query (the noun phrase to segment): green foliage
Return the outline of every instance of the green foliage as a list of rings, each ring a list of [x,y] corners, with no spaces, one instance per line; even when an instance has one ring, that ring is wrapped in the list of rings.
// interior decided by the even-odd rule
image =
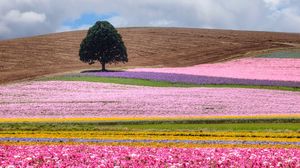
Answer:
[[[104,131],[109,130],[142,130],[165,131],[171,131],[182,130],[191,131],[196,130],[219,131],[274,131],[278,132],[291,131],[299,131],[299,123],[236,123],[231,123],[229,120],[228,123],[204,124],[206,121],[199,120],[200,123],[197,124],[189,123],[189,121],[184,121],[184,123],[177,121],[174,123],[163,121],[158,123],[153,120],[153,123],[145,121],[133,122],[135,123],[129,122],[55,122],[49,123],[37,122],[29,123],[31,122],[13,123],[0,123],[0,130],[3,131],[96,131],[100,130]]]
[[[259,55],[256,57],[267,58],[300,58],[300,51],[284,51],[280,52],[276,52],[265,54]]]
[[[102,66],[102,70],[105,70],[105,64],[109,63],[128,62],[127,51],[121,36],[113,26],[109,22],[105,21],[97,21],[88,31],[87,36],[83,40],[80,45],[80,50],[79,52],[80,60],[86,63],[93,64],[98,61]]]

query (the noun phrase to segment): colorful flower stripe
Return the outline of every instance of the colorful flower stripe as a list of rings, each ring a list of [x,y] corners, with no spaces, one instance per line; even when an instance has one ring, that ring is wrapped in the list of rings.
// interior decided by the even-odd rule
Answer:
[[[91,72],[78,75],[76,76],[88,76],[111,77],[126,78],[143,79],[159,81],[164,81],[176,83],[200,84],[202,85],[213,84],[220,85],[229,84],[246,85],[269,86],[279,86],[296,87],[300,87],[300,82],[289,81],[271,80],[246,79],[223,77],[216,77],[196,75],[180,74],[175,73],[157,72],[150,72],[153,70],[151,69],[147,72],[145,69],[141,70],[146,72],[138,72],[138,68],[135,72],[130,71],[122,72]],[[75,76],[77,75],[72,75]]]
[[[211,132],[179,131],[174,131],[170,132],[166,131],[154,131],[156,132],[150,131],[1,131],[0,138],[57,138],[80,139],[95,139],[106,140],[104,139],[113,140],[230,140],[259,141],[274,141],[299,142],[300,136],[298,132],[242,132]]]
[[[121,146],[142,147],[170,147],[191,148],[287,148],[300,149],[300,146],[296,145],[283,145],[275,144],[277,145],[271,144],[211,144],[191,143],[182,143],[178,142],[174,143],[166,143],[150,142],[144,143],[146,142],[128,142],[130,143],[122,142],[110,142],[108,143],[104,142],[100,143],[90,142],[83,142],[85,143],[71,141],[63,142],[35,142],[15,141],[0,141],[0,146],[6,145],[10,145],[14,146],[19,145],[87,145],[108,146]]]
[[[158,88],[122,85],[84,82],[49,81],[45,82],[37,82],[0,86],[0,117],[3,118],[33,118],[81,118],[90,118],[94,117],[98,118],[105,117],[166,117],[189,116],[198,116],[251,115],[290,114],[300,115],[300,103],[294,103],[300,101],[300,96],[298,92],[294,92],[271,90],[251,89],[217,88]]]
[[[191,120],[217,120],[230,119],[234,120],[243,119],[243,120],[248,119],[258,119],[256,120],[265,119],[300,119],[300,114],[280,114],[276,115],[266,115],[238,116],[206,116],[200,116],[202,117],[194,116],[188,117],[184,116],[180,117],[181,116],[175,117],[150,117],[152,116],[144,117],[137,117],[133,118],[129,117],[117,117],[95,118],[0,118],[0,123],[8,123],[29,122],[51,122],[55,123],[64,122],[112,122],[125,121],[123,122],[130,121],[170,121]]]
[[[241,79],[269,80],[282,81],[293,81],[300,82],[300,59],[278,58],[244,58],[220,63],[196,65],[197,66],[178,68],[143,68],[131,69],[128,71],[141,72],[148,72],[171,73],[182,74],[195,75],[215,77],[236,78]]]
[[[35,145],[37,146],[0,146],[0,162],[3,167],[9,166],[26,167],[30,166],[37,167],[107,167],[163,167],[300,167],[300,150],[296,149],[270,149],[236,148],[232,149],[224,148],[162,148],[136,147],[112,146],[101,146],[83,145],[77,146],[71,145],[41,146]]]
[[[234,145],[243,145],[241,144],[250,145],[288,145],[299,146],[300,148],[300,142],[289,142],[283,141],[285,142],[275,141],[258,141],[232,140],[226,140],[228,141],[222,140],[147,140],[129,139],[125,140],[105,139],[89,139],[71,138],[73,139],[67,138],[0,138],[0,141],[9,142],[61,142],[88,143],[176,143],[197,144],[213,144]]]

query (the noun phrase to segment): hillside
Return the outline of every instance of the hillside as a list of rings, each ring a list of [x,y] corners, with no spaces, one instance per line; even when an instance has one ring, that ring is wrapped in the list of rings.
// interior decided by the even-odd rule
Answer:
[[[198,29],[170,28],[124,28],[119,30],[124,40],[128,50],[129,58],[129,62],[125,65],[121,64],[117,66],[166,66],[170,67],[179,66],[185,66],[220,61],[233,56],[246,53],[250,51],[254,51],[273,48],[291,47],[285,43],[291,43],[300,44],[300,34],[260,32],[222,30]],[[90,68],[97,69],[99,65],[90,66],[79,61],[78,50],[79,52],[79,45],[87,31],[74,31],[72,32],[67,32],[17,39],[0,41],[0,83],[12,82],[18,80],[28,79],[43,75]]]

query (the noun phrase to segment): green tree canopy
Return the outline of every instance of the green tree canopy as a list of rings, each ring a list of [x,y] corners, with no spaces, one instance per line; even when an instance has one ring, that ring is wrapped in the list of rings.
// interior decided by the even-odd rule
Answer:
[[[124,62],[122,63],[128,62],[127,51],[121,36],[114,27],[107,21],[97,21],[91,28],[90,27],[86,36],[82,41],[80,45],[80,50],[79,52],[80,60],[86,63],[93,64],[98,61],[102,67],[102,71],[106,71],[105,64],[109,63],[109,64],[113,63]]]

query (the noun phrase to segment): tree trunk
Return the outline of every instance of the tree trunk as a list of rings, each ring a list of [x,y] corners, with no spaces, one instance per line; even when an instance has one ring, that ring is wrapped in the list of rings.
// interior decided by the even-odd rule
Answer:
[[[105,67],[105,63],[101,63],[102,67],[102,70],[101,71],[105,72],[106,71]]]

